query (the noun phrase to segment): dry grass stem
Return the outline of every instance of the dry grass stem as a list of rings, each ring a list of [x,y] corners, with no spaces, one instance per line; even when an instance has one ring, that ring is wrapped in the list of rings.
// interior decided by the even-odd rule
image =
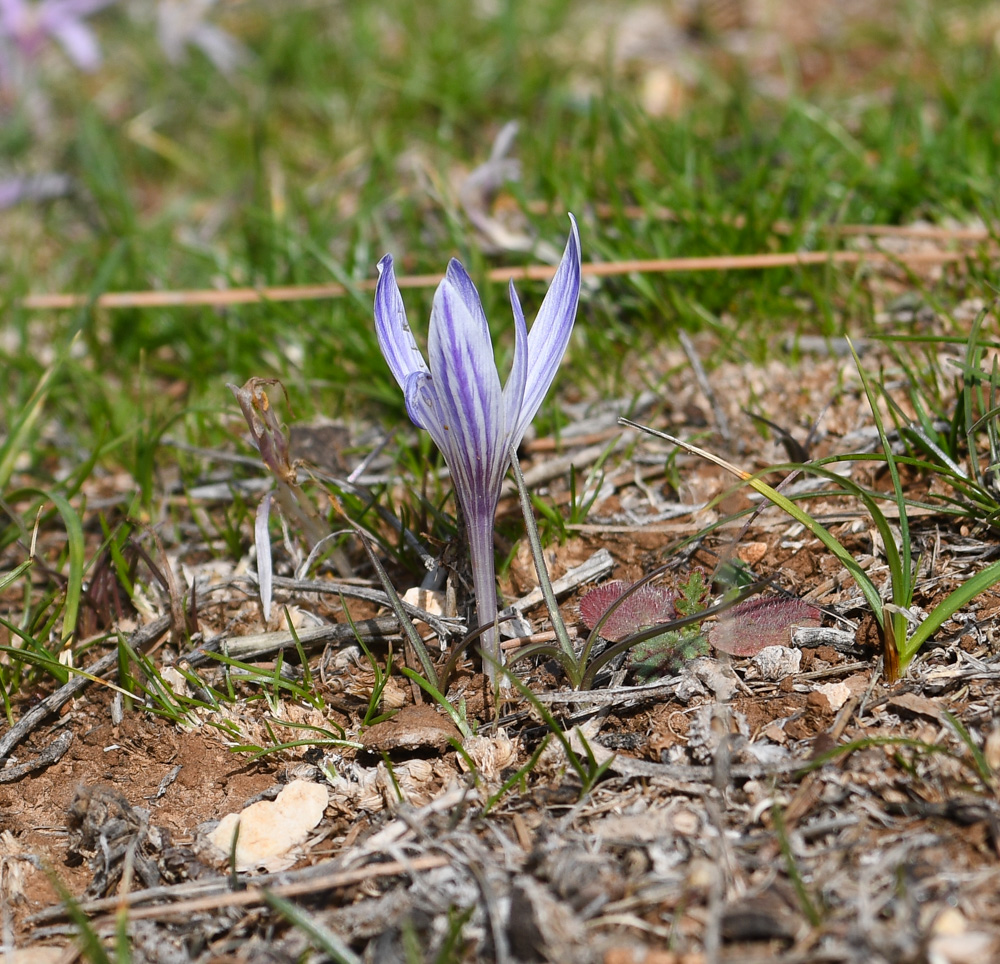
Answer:
[[[921,267],[961,262],[969,257],[968,251],[924,251],[895,253],[850,251],[767,253],[658,259],[644,259],[582,264],[582,274],[589,277],[608,277],[632,274],[653,274],[683,272],[752,270],[823,265],[898,265]],[[348,295],[348,288],[338,283],[240,288],[223,290],[205,289],[119,292],[106,292],[93,300],[94,307],[108,309],[210,306],[214,307],[271,302],[292,302],[336,299]],[[549,281],[557,270],[551,265],[536,264],[522,267],[491,268],[485,275],[487,280],[497,283],[516,281]],[[21,307],[32,310],[64,310],[88,305],[92,299],[87,295],[67,293],[29,295],[20,300]],[[397,276],[398,286],[404,290],[437,287],[442,276],[438,274]],[[376,284],[375,278],[356,282],[352,289],[357,292],[374,292]]]

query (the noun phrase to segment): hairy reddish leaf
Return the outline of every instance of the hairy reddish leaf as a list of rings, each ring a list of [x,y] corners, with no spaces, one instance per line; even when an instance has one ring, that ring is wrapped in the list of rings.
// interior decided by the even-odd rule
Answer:
[[[724,613],[708,632],[709,641],[715,649],[737,656],[751,656],[768,646],[777,645],[789,646],[791,626],[815,626],[820,624],[820,611],[803,600],[791,597],[767,597],[746,600]]]
[[[675,618],[674,593],[665,587],[646,584],[630,594],[614,611],[601,628],[600,635],[613,643],[631,635]],[[629,590],[631,584],[618,580],[606,583],[586,593],[580,600],[580,616],[586,626],[592,630],[611,606]]]

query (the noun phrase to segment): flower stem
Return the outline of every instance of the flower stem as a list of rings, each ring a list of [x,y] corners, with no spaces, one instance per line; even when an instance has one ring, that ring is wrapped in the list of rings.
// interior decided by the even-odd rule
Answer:
[[[494,624],[497,616],[497,597],[493,538],[494,512],[490,511],[477,518],[466,512],[466,528],[469,539],[469,547],[478,621],[479,625]],[[493,683],[501,660],[501,652],[496,628],[492,625],[482,634],[481,641],[487,678]]]

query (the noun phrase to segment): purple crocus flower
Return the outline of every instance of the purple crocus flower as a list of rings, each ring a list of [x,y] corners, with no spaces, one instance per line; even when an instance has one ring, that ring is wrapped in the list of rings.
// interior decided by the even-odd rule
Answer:
[[[380,348],[404,394],[409,417],[419,427],[427,430],[445,457],[467,527],[479,624],[493,623],[497,612],[493,527],[502,481],[509,465],[511,446],[517,446],[542,402],[561,362],[574,324],[580,288],[581,264],[579,233],[571,214],[571,233],[558,269],[529,334],[512,281],[509,288],[515,326],[514,358],[508,380],[501,390],[489,329],[478,292],[463,265],[453,259],[433,298],[428,339],[428,364],[420,352],[409,326],[389,254],[378,263],[379,275],[375,298],[375,324]],[[488,658],[487,672],[492,677],[501,653],[494,628],[483,634],[483,649]]]
[[[111,4],[115,0],[42,0],[32,3],[27,0],[0,0],[0,83],[13,83],[14,74],[10,69],[9,61],[19,59],[26,63],[34,60],[47,40],[54,39],[61,45],[69,58],[79,69],[90,72],[97,69],[101,62],[100,50],[94,33],[84,22],[84,18]]]
[[[207,16],[218,0],[159,0],[157,7],[157,31],[160,44],[170,62],[176,64],[184,58],[187,46],[197,46],[221,73],[227,75],[248,58],[248,51],[236,40],[221,28],[207,22]]]

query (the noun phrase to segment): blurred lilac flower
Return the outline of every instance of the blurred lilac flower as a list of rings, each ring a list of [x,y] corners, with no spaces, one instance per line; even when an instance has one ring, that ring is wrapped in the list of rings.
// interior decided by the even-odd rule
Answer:
[[[409,328],[389,254],[378,263],[379,277],[375,298],[376,331],[381,351],[404,394],[409,417],[418,427],[426,429],[445,457],[466,523],[479,624],[493,624],[497,613],[493,527],[503,479],[509,464],[511,447],[517,447],[542,402],[558,369],[574,324],[580,288],[581,257],[577,221],[571,216],[571,232],[561,261],[529,334],[514,287],[510,283],[510,297],[515,325],[515,350],[510,374],[502,390],[489,330],[478,292],[462,264],[452,259],[432,301],[426,363]],[[488,675],[492,678],[501,655],[494,628],[482,635]]]
[[[8,178],[0,178],[0,211],[23,202],[47,202],[73,194],[75,187],[73,179],[66,174],[50,173],[46,174],[19,176]]]
[[[188,45],[198,48],[222,74],[227,74],[248,59],[247,49],[221,28],[206,22],[206,16],[217,0],[159,0],[157,7],[157,29],[159,42],[168,59],[175,64],[182,60]]]
[[[0,0],[0,86],[9,87],[15,84],[30,62],[36,59],[46,42],[53,39],[60,44],[71,61],[82,71],[94,71],[100,66],[101,56],[96,37],[90,27],[83,22],[85,18],[116,1],[114,0],[40,0],[33,2],[26,0]]]

